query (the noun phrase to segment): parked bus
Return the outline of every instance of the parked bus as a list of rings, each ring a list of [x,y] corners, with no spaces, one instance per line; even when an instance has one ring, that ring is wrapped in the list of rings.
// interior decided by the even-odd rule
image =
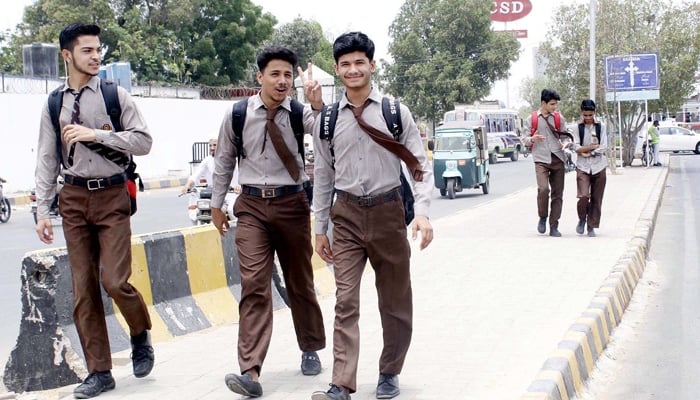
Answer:
[[[520,139],[523,127],[522,120],[519,116],[517,111],[511,109],[503,108],[498,101],[475,102],[471,105],[465,104],[455,104],[455,109],[444,113],[443,123],[454,121],[465,121],[474,126],[482,126],[488,136],[489,152],[490,163],[496,163],[499,155],[509,158],[513,161],[517,161],[519,154],[523,149]]]

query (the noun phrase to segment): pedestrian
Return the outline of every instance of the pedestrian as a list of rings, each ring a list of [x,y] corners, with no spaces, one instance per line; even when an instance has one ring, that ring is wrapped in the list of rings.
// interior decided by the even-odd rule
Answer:
[[[308,178],[304,171],[304,154],[299,154],[298,145],[292,127],[292,104],[289,96],[293,83],[293,69],[297,63],[297,55],[292,51],[278,45],[261,50],[257,58],[258,69],[257,79],[262,87],[259,94],[248,99],[242,132],[240,154],[236,144],[232,118],[233,110],[226,111],[220,130],[215,165],[212,210],[214,224],[223,236],[230,228],[221,209],[238,157],[239,176],[242,192],[233,208],[238,221],[235,241],[237,247],[242,289],[239,308],[238,360],[241,374],[227,374],[224,381],[231,391],[247,396],[256,397],[263,395],[259,377],[270,342],[273,322],[271,282],[276,252],[283,274],[298,343],[302,353],[301,370],[304,375],[318,375],[321,371],[321,364],[317,351],[325,348],[325,333],[321,311],[315,294],[311,259],[313,252],[311,240],[310,207],[304,187]],[[310,63],[308,81],[298,67],[306,96],[312,106],[303,108],[303,129],[311,134],[315,118],[323,105],[321,87],[313,78]]]
[[[75,398],[91,398],[116,387],[111,373],[112,362],[100,286],[116,304],[129,327],[131,338],[133,372],[136,377],[145,377],[152,371],[155,356],[150,339],[151,320],[142,296],[128,281],[131,274],[131,231],[130,226],[131,204],[126,182],[125,169],[131,155],[147,155],[151,149],[152,139],[144,119],[127,91],[118,86],[117,93],[122,112],[120,119],[123,131],[115,131],[104,102],[98,75],[103,47],[99,40],[99,26],[74,23],[64,28],[59,35],[61,54],[66,64],[68,77],[61,89],[62,105],[60,115],[60,138],[52,123],[48,103],[43,106],[37,151],[36,190],[38,208],[36,231],[41,241],[47,244],[53,243],[53,231],[49,215],[49,207],[54,198],[58,174],[62,174],[65,183],[60,193],[60,211],[72,276],[74,320],[87,365],[88,377],[73,390]]]
[[[653,157],[653,162],[654,160],[653,166],[659,166],[663,165],[659,161],[659,145],[660,141],[659,132],[659,120],[654,120],[652,125],[649,127],[648,131],[650,139],[650,144],[652,149]]]
[[[401,372],[410,343],[412,332],[412,292],[410,278],[410,251],[402,201],[399,194],[401,159],[373,140],[365,129],[373,130],[395,142],[382,114],[382,97],[370,79],[375,70],[374,43],[364,33],[352,32],[338,36],[333,45],[336,73],[345,85],[345,94],[340,101],[333,139],[333,157],[328,141],[320,138],[321,118],[317,120],[314,132],[315,167],[314,206],[316,241],[315,251],[327,262],[334,264],[336,299],[333,344],[334,360],[331,387],[327,392],[314,392],[313,400],[331,400],[348,399],[357,389],[356,382],[359,352],[359,325],[360,282],[368,258],[376,275],[375,284],[378,295],[384,343],[379,362],[379,377],[376,396],[381,399],[393,398],[400,393],[398,376]],[[426,248],[432,240],[434,232],[427,216],[432,192],[432,175],[418,129],[408,108],[402,104],[400,110],[403,131],[399,142],[418,160],[419,166],[411,170],[415,200],[415,218],[412,223],[412,236],[414,241],[421,232],[420,250]],[[334,225],[332,248],[328,237],[329,215]],[[332,204],[334,192],[338,199]]]
[[[599,228],[602,203],[606,182],[606,174],[607,160],[605,154],[607,147],[607,136],[605,125],[595,118],[596,106],[594,100],[586,99],[581,102],[581,119],[578,123],[578,134],[574,134],[573,150],[578,154],[577,169],[577,193],[578,201],[577,205],[578,223],[575,230],[579,234],[583,234],[586,226],[588,237],[596,237],[595,229]]]
[[[541,108],[527,117],[525,124],[526,131],[531,132],[530,136],[526,135],[522,137],[523,145],[528,146],[532,145],[532,154],[535,165],[536,179],[538,188],[537,201],[539,220],[537,228],[538,232],[542,234],[546,232],[547,219],[549,215],[550,236],[561,237],[558,227],[558,223],[562,210],[566,155],[564,150],[570,142],[560,137],[559,132],[563,132],[562,127],[566,126],[563,117],[556,111],[560,97],[556,91],[549,89],[543,89],[541,93]],[[551,210],[548,205],[551,196]]]

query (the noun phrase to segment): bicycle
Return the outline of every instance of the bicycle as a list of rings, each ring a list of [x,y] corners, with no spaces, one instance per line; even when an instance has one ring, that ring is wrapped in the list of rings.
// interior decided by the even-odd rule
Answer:
[[[645,142],[647,143],[643,143],[642,148],[642,157],[641,161],[643,166],[653,166],[656,162],[655,158],[654,160],[653,148],[650,143],[650,141]]]

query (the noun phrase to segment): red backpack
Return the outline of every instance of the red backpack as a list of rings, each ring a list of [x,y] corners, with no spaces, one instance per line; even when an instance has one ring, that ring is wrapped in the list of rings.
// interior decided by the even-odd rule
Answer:
[[[531,118],[531,137],[536,133],[538,125],[538,111],[532,111]],[[561,114],[558,112],[554,112],[555,129],[560,131],[561,121]],[[532,142],[530,145],[530,149],[531,151],[534,145]]]

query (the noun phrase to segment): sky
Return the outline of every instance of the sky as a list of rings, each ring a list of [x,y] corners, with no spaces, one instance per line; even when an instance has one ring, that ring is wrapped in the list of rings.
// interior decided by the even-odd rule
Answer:
[[[251,0],[256,4],[262,7],[264,11],[275,15],[281,25],[299,17],[308,20],[312,19],[320,23],[330,40],[342,33],[355,30],[364,31],[376,44],[375,60],[388,59],[388,46],[389,42],[388,29],[405,0],[355,0],[351,2],[322,0],[282,1],[278,0]],[[528,30],[528,38],[520,39],[521,51],[519,59],[511,68],[511,76],[508,80],[498,81],[488,98],[501,100],[511,107],[518,107],[523,103],[519,98],[519,83],[532,75],[533,65],[532,56],[533,50],[545,37],[550,24],[553,2],[545,0],[530,0],[533,10],[524,18],[507,24],[494,22],[492,27],[496,30]],[[0,30],[10,29],[20,22],[25,6],[32,4],[35,0],[12,0],[3,2],[0,18]],[[586,0],[560,0],[557,4],[586,3]]]

